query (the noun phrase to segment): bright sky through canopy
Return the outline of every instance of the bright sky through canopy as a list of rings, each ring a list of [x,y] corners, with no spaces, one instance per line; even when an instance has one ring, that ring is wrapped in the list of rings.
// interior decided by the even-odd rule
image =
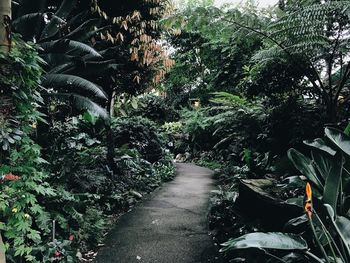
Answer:
[[[260,7],[266,7],[274,5],[279,1],[277,0],[258,0],[256,1]],[[230,3],[235,4],[242,3],[246,2],[243,0],[215,0],[215,5],[220,6],[223,4]]]

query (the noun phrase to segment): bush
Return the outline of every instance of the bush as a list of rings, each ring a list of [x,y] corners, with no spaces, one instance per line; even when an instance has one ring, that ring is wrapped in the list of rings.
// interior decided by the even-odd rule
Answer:
[[[142,97],[140,101],[140,103],[142,106],[135,110],[133,114],[137,116],[141,116],[149,119],[160,124],[164,124],[165,122],[169,122],[178,120],[179,119],[179,115],[171,105],[170,107],[165,99],[165,98],[159,96],[153,95],[147,95],[143,97]]]
[[[153,122],[147,119],[140,117],[132,117],[130,118],[119,118],[115,119],[112,125],[116,147],[126,147],[130,149],[136,149],[141,155],[141,157],[150,162],[154,163],[160,160],[164,154],[166,144],[164,140],[158,132],[157,125]]]
[[[55,196],[55,192],[47,182],[47,173],[43,171],[43,166],[46,162],[41,156],[41,148],[32,139],[38,121],[42,120],[42,116],[36,108],[42,99],[38,92],[42,70],[40,65],[41,61],[34,47],[21,41],[15,35],[14,42],[16,43],[8,56],[0,54],[1,65],[0,74],[0,94],[1,99],[0,112],[1,148],[0,156],[1,162],[0,175],[0,228],[4,236],[5,249],[9,262],[31,262],[36,261],[36,252],[41,245],[47,249],[47,243],[50,233],[49,218],[44,208],[40,202],[41,199]]]

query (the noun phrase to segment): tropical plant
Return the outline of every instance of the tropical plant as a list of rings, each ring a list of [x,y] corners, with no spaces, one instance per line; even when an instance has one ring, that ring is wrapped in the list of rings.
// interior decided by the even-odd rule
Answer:
[[[305,207],[304,205],[305,216],[295,219],[290,220],[286,225],[303,226],[298,235],[286,233],[256,233],[248,234],[238,238],[230,240],[223,244],[223,251],[237,250],[251,248],[261,249],[268,255],[282,262],[286,262],[286,257],[290,254],[279,257],[280,253],[276,255],[270,253],[272,250],[283,251],[287,254],[293,251],[303,255],[311,261],[318,262],[339,262],[348,263],[350,258],[350,245],[347,230],[350,224],[349,215],[349,193],[348,189],[349,177],[348,167],[350,159],[350,154],[349,149],[350,137],[338,130],[333,128],[326,128],[325,133],[326,137],[323,139],[319,138],[312,141],[305,141],[305,144],[310,147],[312,159],[292,148],[288,153],[290,159],[298,170],[305,176],[315,190],[313,196],[310,184],[306,184]],[[303,235],[303,231],[307,230],[305,223],[309,222],[309,231],[305,231],[313,236],[314,243],[310,240],[306,243],[307,235]]]
[[[97,114],[102,117],[107,118],[107,114],[103,105],[107,98],[106,94],[102,88],[94,83],[80,76],[77,70],[82,63],[86,64],[86,68],[95,67],[106,64],[102,56],[92,47],[86,41],[92,33],[88,30],[93,25],[98,25],[98,20],[93,24],[85,25],[87,28],[82,27],[77,30],[79,34],[64,34],[61,28],[65,26],[69,23],[73,28],[71,17],[76,6],[76,1],[66,1],[58,2],[51,6],[38,1],[32,5],[27,1],[21,1],[14,6],[13,15],[13,26],[15,31],[20,33],[26,40],[35,40],[41,50],[40,55],[46,62],[46,73],[43,77],[42,85],[46,88],[46,95],[53,96],[61,100],[73,102],[80,109],[87,109]],[[113,61],[109,61],[109,66],[113,67]],[[81,34],[83,29],[88,32]],[[94,101],[99,101],[99,103],[92,102]]]
[[[161,135],[158,133],[156,124],[149,120],[141,117],[131,117],[129,118],[116,118],[112,124],[112,128],[114,135],[116,146],[120,148],[137,149],[138,151],[144,159],[152,163],[159,161],[162,157],[164,153],[165,149],[165,143]]]
[[[262,30],[254,28],[250,25],[242,24],[239,20],[231,19],[232,23],[240,28],[248,29],[264,38],[266,47],[253,56],[253,61],[259,64],[265,64],[271,61],[289,61],[298,75],[302,74],[310,85],[307,89],[303,88],[298,92],[311,94],[325,106],[328,118],[327,120],[333,122],[341,120],[340,111],[346,104],[348,96],[349,63],[346,57],[349,51],[346,46],[350,21],[346,12],[349,8],[349,2],[333,1],[326,1],[321,3],[312,2],[295,5],[285,8],[285,13]],[[305,79],[295,78],[295,85],[299,86]]]
[[[255,35],[251,34],[247,31],[235,31],[231,24],[221,17],[216,15],[217,13],[216,9],[208,3],[203,2],[203,4],[190,4],[165,20],[164,23],[165,28],[170,34],[168,41],[176,48],[173,57],[177,62],[169,74],[168,78],[165,81],[165,86],[171,101],[176,104],[180,103],[187,98],[200,98],[204,106],[210,98],[210,92],[223,91],[238,94],[238,87],[245,73],[245,66],[253,55],[261,46],[261,39]],[[259,16],[255,14],[259,11],[253,7],[244,8],[231,10],[232,16],[235,16],[238,20],[251,21],[254,26],[263,27],[267,19],[263,16]]]
[[[0,199],[1,221],[1,229],[4,236],[4,240],[7,259],[13,262],[23,261],[34,262],[38,257],[36,249],[38,244],[47,238],[50,232],[48,215],[39,199],[55,196],[55,192],[47,182],[47,175],[42,168],[47,163],[41,156],[41,148],[33,141],[32,137],[38,121],[42,121],[42,115],[37,110],[42,101],[39,91],[40,79],[42,73],[41,60],[33,45],[26,44],[15,35],[13,39],[13,46],[9,54],[0,54],[1,67],[7,74],[1,78],[1,97],[11,104],[2,104],[1,117],[5,122],[11,119],[17,120],[11,129],[6,125],[0,127],[3,136],[12,129],[14,134],[20,135],[15,141],[11,141],[10,137],[6,137],[10,144],[2,148],[0,173],[3,179],[0,183],[1,193]],[[3,137],[3,145],[7,144]]]
[[[89,110],[106,120],[106,137],[108,148],[107,154],[110,168],[115,171],[114,158],[114,144],[109,117],[113,116],[114,110],[115,97],[122,93],[138,94],[146,90],[150,82],[155,83],[160,81],[173,64],[157,41],[160,36],[157,22],[167,9],[168,1],[144,1],[138,5],[125,1],[121,4],[116,5],[106,1],[92,1],[88,0],[78,1],[56,1],[52,2],[38,1],[33,4],[27,0],[23,0],[18,2],[13,11],[13,26],[15,30],[21,33],[26,40],[34,40],[41,47],[41,56],[47,63],[45,69],[47,73],[43,77],[43,84],[46,88],[44,99],[49,96],[51,105],[49,113],[60,111],[62,105],[57,100],[74,104],[80,110]],[[69,114],[76,113],[76,110],[70,110]],[[49,118],[54,114],[48,114]],[[64,109],[61,114],[65,114]]]

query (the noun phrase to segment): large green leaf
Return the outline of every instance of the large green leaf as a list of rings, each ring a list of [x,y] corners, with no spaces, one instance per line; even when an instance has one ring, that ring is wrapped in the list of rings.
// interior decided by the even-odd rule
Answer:
[[[80,25],[75,29],[67,35],[64,37],[66,38],[78,41],[85,41],[94,35],[99,31],[94,29],[94,28],[99,26],[101,24],[100,19],[91,19],[85,22]]]
[[[66,19],[68,16],[73,10],[76,6],[77,2],[77,0],[63,0],[62,4],[61,5],[58,10],[57,9],[56,15],[64,19]]]
[[[329,220],[331,224],[329,225],[333,231],[335,231],[340,239],[344,244],[345,249],[347,254],[348,259],[350,256],[349,229],[350,222],[347,218],[340,216],[336,216],[333,209],[330,205],[326,204],[324,204],[325,207],[328,214]]]
[[[110,60],[106,61],[88,61],[83,64],[82,63],[73,69],[72,74],[78,74],[84,77],[85,76],[89,77],[94,76],[109,76],[111,75],[111,71],[115,70],[121,65],[115,63],[115,60]]]
[[[61,40],[45,42],[39,44],[41,48],[43,48],[46,53],[50,52],[57,53],[67,53],[79,55],[89,54],[93,57],[101,57],[101,55],[93,48],[88,45],[81,42],[66,39],[62,39],[64,40]]]
[[[67,62],[69,63],[62,64],[55,67],[51,69],[48,73],[51,74],[66,74],[72,71],[76,66],[77,65],[73,62]]]
[[[40,37],[41,40],[53,37],[54,36],[58,33],[61,26],[65,24],[66,22],[65,20],[75,7],[77,2],[77,0],[64,0],[58,10],[47,25],[44,28]]]
[[[287,250],[300,250],[304,251],[308,249],[306,241],[301,237],[297,235],[284,233],[275,232],[265,233],[258,232],[254,233],[247,234],[235,239],[232,239],[222,244],[225,247],[220,250],[225,251],[232,250],[253,248],[262,249]]]
[[[44,13],[39,13],[38,12],[34,13],[26,14],[17,18],[12,21],[12,25],[15,30],[20,32],[24,31],[21,29],[28,24],[33,22],[33,20],[36,21],[39,19],[44,18],[42,17],[46,14]]]
[[[315,185],[322,194],[323,190],[324,185],[318,175],[313,164],[312,160],[307,157],[298,151],[292,148],[288,152],[288,156],[290,160],[291,160],[295,167]]]
[[[52,94],[48,94],[48,96],[55,97],[60,100],[70,102],[78,109],[83,110],[87,110],[93,113],[97,116],[102,118],[105,120],[109,120],[109,116],[106,110],[99,105],[88,98],[83,96],[71,93],[50,93]]]
[[[31,13],[20,16],[16,18],[12,21],[12,24],[14,31],[19,33],[26,39],[33,39],[36,35],[38,33],[38,29],[44,22],[44,17],[47,13],[36,12],[35,13]]]
[[[107,97],[104,91],[97,85],[87,80],[77,76],[64,74],[46,74],[43,80],[42,85],[48,88],[52,88],[56,90],[58,89],[62,89],[62,88],[70,90],[72,92],[76,92],[76,90],[71,88],[77,88],[81,90],[89,93],[99,98],[107,100]]]
[[[342,176],[342,155],[339,153],[333,157],[326,153],[321,151],[313,151],[312,156],[316,166],[319,172],[325,180],[325,184],[323,194],[323,201],[328,204],[332,207],[335,212],[336,208],[340,189],[340,185]]]
[[[344,130],[344,133],[349,136],[350,136],[350,121]]]
[[[44,40],[45,39],[50,38],[56,35],[62,27],[66,22],[65,20],[55,15],[54,14],[51,18],[50,22],[46,25],[42,32],[40,37],[40,41]]]
[[[53,53],[49,52],[51,53],[46,53],[41,55],[41,58],[45,60],[47,64],[51,67],[53,67],[68,63],[72,61],[72,60],[76,57],[60,53]]]
[[[334,156],[336,153],[336,151],[327,145],[326,144],[323,139],[319,138],[318,138],[314,140],[308,140],[304,141],[304,145],[305,144],[309,146],[317,149],[320,150],[327,152],[329,154]]]
[[[325,131],[325,133],[328,139],[336,146],[349,156],[350,156],[350,137],[341,131],[334,128],[326,128]]]
[[[317,169],[319,176],[320,174],[323,180],[322,181],[323,183],[331,172],[333,164],[331,157],[331,156],[326,153],[321,151],[313,150],[311,153],[312,160],[314,161],[314,165]]]
[[[337,216],[335,222],[338,228],[343,235],[344,242],[349,248],[350,244],[350,221],[348,218],[341,216]]]

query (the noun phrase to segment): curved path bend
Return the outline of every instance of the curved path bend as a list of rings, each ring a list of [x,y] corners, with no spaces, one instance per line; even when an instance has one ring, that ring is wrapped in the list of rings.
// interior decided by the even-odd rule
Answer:
[[[136,207],[130,212],[121,217],[115,228],[110,232],[105,242],[106,246],[101,249],[98,254],[95,263],[190,263],[219,262],[217,258],[217,251],[208,233],[207,226],[207,220],[209,193],[213,188],[212,171],[208,169],[189,164],[177,164],[178,176],[172,181],[165,184],[159,189],[152,194],[149,198]]]

